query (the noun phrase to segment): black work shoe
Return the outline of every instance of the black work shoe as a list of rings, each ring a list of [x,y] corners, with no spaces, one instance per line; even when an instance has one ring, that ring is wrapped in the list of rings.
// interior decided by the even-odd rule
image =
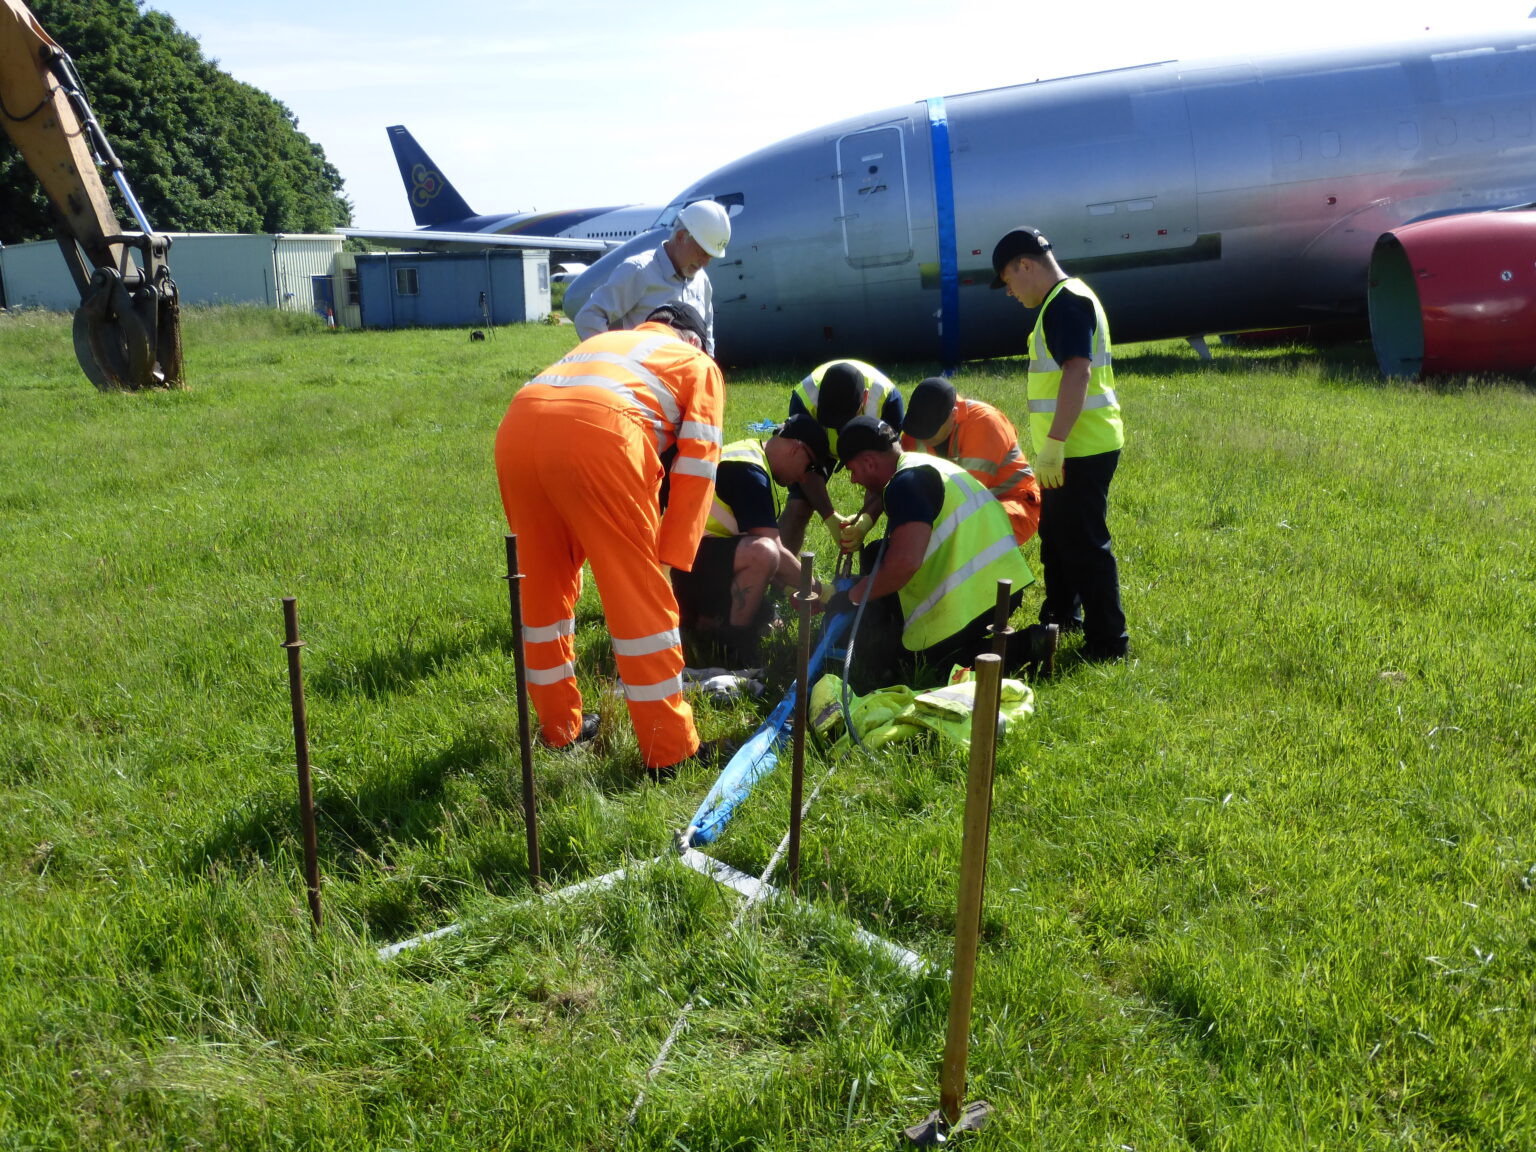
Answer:
[[[1061,635],[1076,634],[1082,633],[1084,629],[1084,623],[1081,617],[1074,617],[1064,620],[1042,618],[1041,623],[1045,625],[1055,624],[1059,629]]]
[[[557,751],[570,752],[590,743],[594,740],[600,730],[600,713],[583,713],[580,728],[574,739],[563,745],[545,745]]]
[[[1055,657],[1059,641],[1060,629],[1058,625],[1053,624],[1032,624],[1026,627],[1027,646],[1026,665],[1042,678],[1049,679],[1054,675]]]
[[[671,780],[682,770],[697,767],[713,770],[726,764],[739,747],[739,743],[722,738],[708,741],[702,741],[692,755],[676,763],[663,767],[646,766],[645,771],[652,781],[659,783]]]

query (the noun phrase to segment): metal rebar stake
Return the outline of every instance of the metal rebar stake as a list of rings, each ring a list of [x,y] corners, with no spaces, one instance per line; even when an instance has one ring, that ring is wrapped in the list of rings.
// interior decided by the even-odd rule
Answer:
[[[992,639],[992,652],[1000,658],[1006,660],[1007,638],[1013,633],[1009,625],[1009,618],[1011,614],[1011,599],[1012,581],[1001,578],[997,583],[997,594],[993,622],[991,627]]]
[[[976,682],[963,838],[948,1026],[940,1083],[940,1107],[922,1122],[905,1130],[911,1143],[924,1148],[945,1142],[962,1132],[980,1130],[991,1116],[992,1106],[983,1100],[961,1107],[965,1088],[971,1011],[988,847],[992,784],[998,726],[1002,659],[992,654],[982,654],[976,660]]]
[[[520,582],[524,577],[518,568],[517,535],[510,534],[505,537],[509,602],[512,627],[522,781],[522,795],[526,829],[528,868],[533,887],[539,888],[542,881],[533,768],[532,741],[526,671],[526,660],[521,605]]]
[[[792,762],[788,856],[789,887],[792,894],[798,896],[800,868],[800,844],[806,732],[808,723],[810,686],[808,682],[811,647],[811,606],[815,598],[812,593],[814,553],[802,552],[800,556],[801,578],[797,601],[799,612],[796,689],[792,731]]]
[[[304,847],[304,860],[308,899],[314,929],[317,933],[322,924],[318,851],[307,734],[307,721],[301,667],[301,651],[305,643],[299,639],[296,597],[289,596],[282,599],[286,641],[281,645],[287,652],[297,769],[300,816]]]

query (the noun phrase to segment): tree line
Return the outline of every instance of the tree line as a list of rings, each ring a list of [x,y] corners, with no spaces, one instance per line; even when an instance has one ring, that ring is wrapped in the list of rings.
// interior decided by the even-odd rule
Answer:
[[[90,101],[152,225],[159,231],[253,232],[328,232],[351,221],[351,206],[342,189],[343,179],[319,146],[299,131],[294,114],[267,93],[233,78],[203,56],[200,45],[165,13],[141,9],[136,0],[25,0],[45,30],[72,56]],[[54,236],[50,206],[30,169],[7,137],[0,133],[0,244]],[[121,220],[132,219],[108,180]]]

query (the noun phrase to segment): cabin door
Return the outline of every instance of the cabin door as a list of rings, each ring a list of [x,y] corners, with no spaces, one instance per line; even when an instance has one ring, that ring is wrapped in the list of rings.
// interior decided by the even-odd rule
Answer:
[[[850,266],[861,269],[900,264],[910,260],[913,256],[902,126],[888,126],[850,134],[837,140],[839,205],[846,257]]]

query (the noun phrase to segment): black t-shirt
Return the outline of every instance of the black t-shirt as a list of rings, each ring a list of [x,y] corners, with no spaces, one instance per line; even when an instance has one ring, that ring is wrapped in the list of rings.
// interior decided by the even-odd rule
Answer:
[[[1043,333],[1047,349],[1052,359],[1060,366],[1070,359],[1079,357],[1092,359],[1093,339],[1097,321],[1092,301],[1069,287],[1060,289],[1045,310],[1043,321]]]
[[[899,470],[884,489],[883,496],[888,533],[906,523],[920,522],[932,525],[937,519],[944,501],[944,480],[936,468],[925,465]]]
[[[738,533],[745,534],[754,529],[776,527],[777,519],[771,479],[763,469],[747,461],[732,460],[719,464],[715,484],[717,494],[722,502],[732,509],[736,519]]]

